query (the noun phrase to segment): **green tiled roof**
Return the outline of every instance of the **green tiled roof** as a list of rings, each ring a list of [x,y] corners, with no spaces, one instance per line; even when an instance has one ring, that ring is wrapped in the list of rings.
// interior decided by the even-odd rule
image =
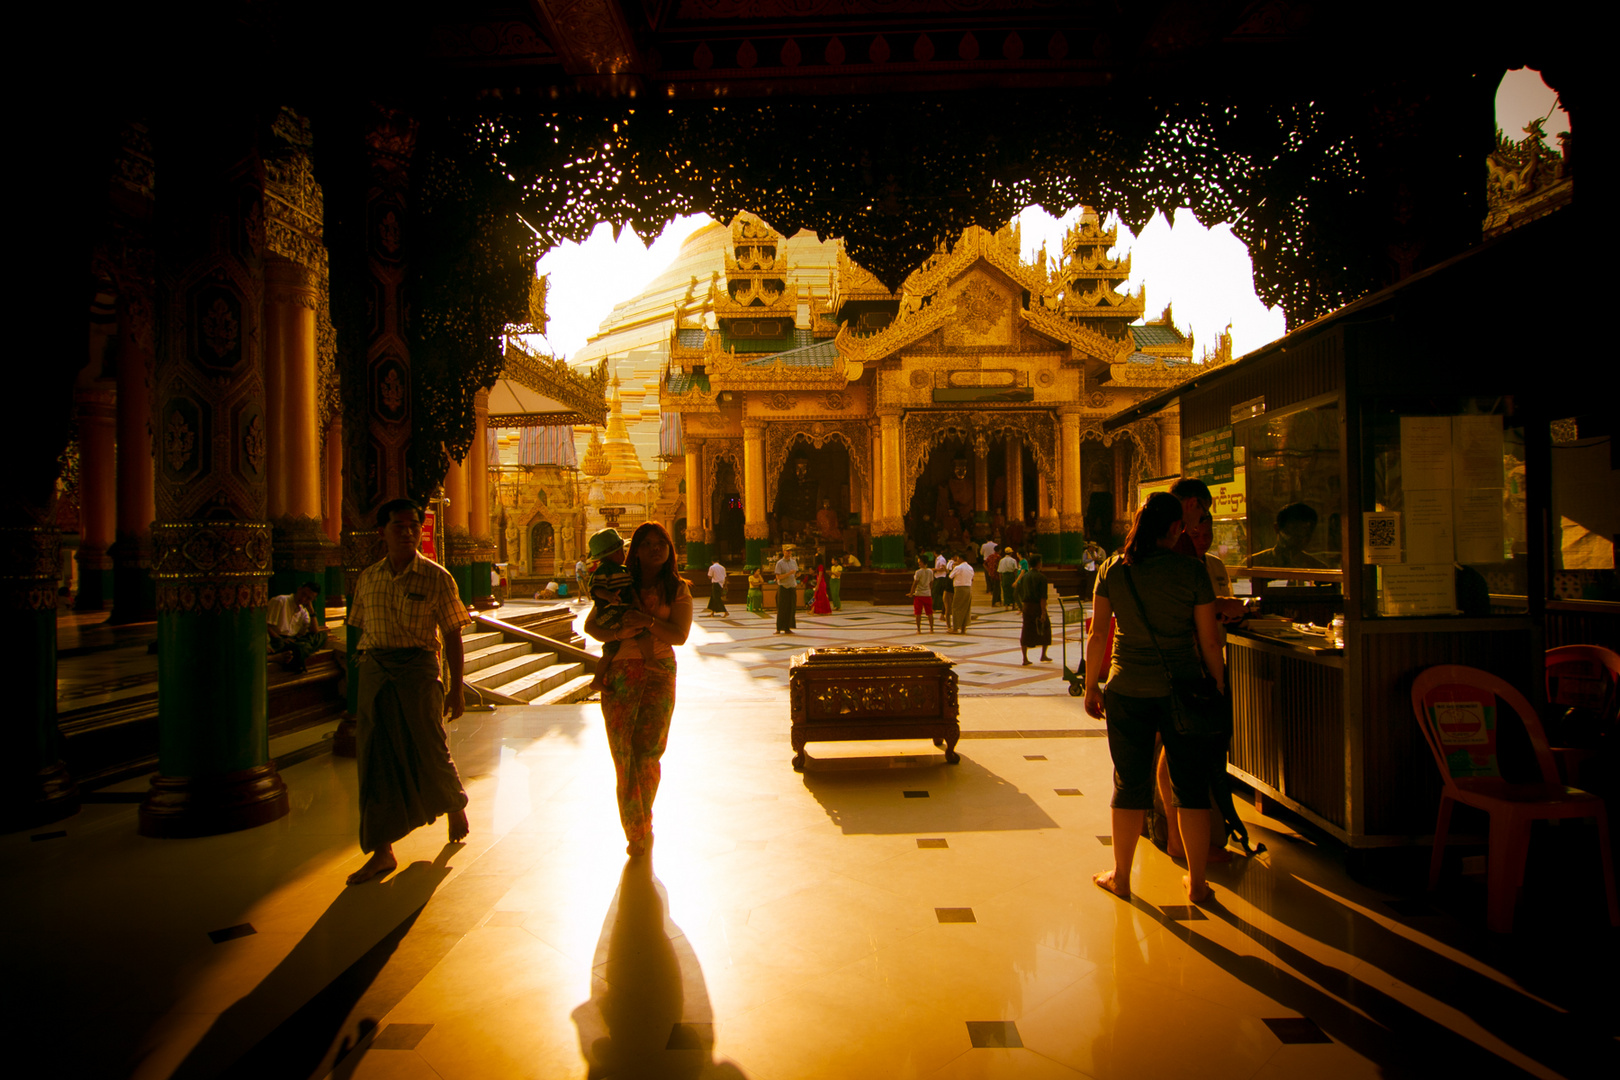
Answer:
[[[707,373],[689,373],[673,371],[668,374],[665,385],[666,389],[673,393],[683,393],[695,389],[706,393],[711,389]]]
[[[796,348],[746,361],[744,366],[755,367],[773,366],[780,359],[787,367],[814,368],[831,368],[839,355],[833,339],[825,339],[806,344]]]
[[[1156,345],[1183,344],[1186,340],[1174,327],[1159,325],[1128,326],[1138,349]]]

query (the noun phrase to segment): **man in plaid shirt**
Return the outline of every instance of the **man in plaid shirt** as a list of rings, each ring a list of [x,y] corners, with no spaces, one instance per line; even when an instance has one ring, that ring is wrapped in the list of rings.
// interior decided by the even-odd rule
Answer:
[[[422,529],[422,509],[409,499],[395,499],[379,508],[377,521],[388,555],[360,573],[346,621],[362,630],[358,646],[359,696],[357,726],[361,848],[372,857],[347,879],[351,886],[387,874],[397,866],[391,845],[415,829],[448,814],[450,842],[459,842],[468,834],[467,798],[450,755],[442,717],[459,718],[464,712],[464,657],[460,629],[471,621],[451,573],[417,551]],[[451,680],[448,691],[440,681],[440,637]]]

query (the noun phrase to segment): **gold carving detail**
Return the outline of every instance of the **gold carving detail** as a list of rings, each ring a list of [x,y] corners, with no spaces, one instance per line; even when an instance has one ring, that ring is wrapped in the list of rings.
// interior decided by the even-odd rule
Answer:
[[[551,398],[569,407],[583,419],[577,422],[601,426],[607,424],[607,368],[605,360],[594,368],[581,371],[554,357],[537,354],[523,347],[514,339],[508,337],[503,376],[535,392]]]
[[[244,433],[243,450],[248,462],[256,473],[263,473],[267,449],[265,422],[262,415],[253,415]]]
[[[927,462],[929,453],[937,446],[951,439],[959,439],[978,450],[1002,439],[1013,438],[1030,447],[1039,473],[1048,476],[1056,476],[1056,427],[1051,413],[1046,411],[929,411],[907,412],[903,421],[902,458],[906,469],[902,487],[903,493],[912,491]]]
[[[237,346],[240,327],[227,302],[221,297],[216,297],[208,311],[204,313],[200,321],[200,331],[206,345],[217,357],[223,357]]]
[[[172,470],[179,471],[189,462],[194,448],[195,436],[179,411],[171,412],[164,431],[164,449],[166,458]]]

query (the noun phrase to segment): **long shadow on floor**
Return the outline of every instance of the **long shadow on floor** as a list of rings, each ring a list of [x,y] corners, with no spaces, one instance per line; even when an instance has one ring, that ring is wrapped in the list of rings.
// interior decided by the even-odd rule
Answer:
[[[1567,1076],[1620,1075],[1620,1058],[1614,1043],[1617,1021],[1612,1013],[1582,1009],[1585,992],[1572,980],[1549,1004],[1516,985],[1495,978],[1423,944],[1420,934],[1405,935],[1354,909],[1352,900],[1310,884],[1300,874],[1254,864],[1233,864],[1227,868],[1212,868],[1212,877],[1270,918],[1303,936],[1360,960],[1464,1015],[1519,1052]],[[1446,1039],[1461,1040],[1495,1069],[1512,1068],[1464,1037],[1455,1035],[1336,966],[1313,959],[1272,932],[1241,917],[1216,900],[1208,909],[1325,989],[1365,1011],[1387,1029],[1391,1037],[1445,1052],[1429,1060],[1436,1069],[1449,1060]],[[1611,981],[1595,974],[1609,966],[1601,961],[1604,930],[1595,929],[1590,940],[1594,965],[1586,973],[1599,982]],[[1581,977],[1583,965],[1568,955],[1563,966],[1573,980]],[[1307,1012],[1327,1030],[1338,1035],[1321,1017]]]
[[[1029,796],[1012,783],[964,755],[959,764],[897,768],[888,767],[911,759],[891,758],[859,759],[872,767],[853,770],[851,759],[841,759],[832,770],[812,757],[803,775],[804,786],[845,834],[906,834],[924,832],[1003,831],[1054,829],[1059,825]]]
[[[665,888],[652,873],[651,858],[635,858],[626,862],[618,890],[606,916],[593,961],[593,997],[572,1012],[590,1080],[612,1077],[634,1077],[646,1080],[747,1080],[733,1063],[713,1061],[714,1020],[700,963],[682,931],[668,919]]]
[[[224,1011],[176,1070],[170,1080],[192,1080],[223,1075],[270,1080],[310,1076],[320,1068],[351,1011],[402,942],[436,889],[449,873],[448,860],[460,845],[447,845],[434,862],[416,861],[383,881],[345,889],[276,968],[250,992]],[[348,1048],[344,1047],[335,1055],[341,1060]]]

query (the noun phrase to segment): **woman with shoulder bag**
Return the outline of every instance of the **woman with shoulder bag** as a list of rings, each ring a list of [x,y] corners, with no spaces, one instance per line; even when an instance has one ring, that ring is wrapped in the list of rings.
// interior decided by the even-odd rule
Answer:
[[[1085,709],[1091,716],[1105,720],[1115,776],[1112,816],[1114,871],[1094,875],[1096,885],[1124,899],[1130,896],[1129,874],[1145,815],[1153,806],[1155,735],[1161,739],[1167,755],[1179,827],[1187,850],[1188,874],[1182,879],[1194,904],[1211,895],[1204,876],[1208,850],[1210,745],[1228,738],[1231,712],[1225,698],[1224,657],[1213,589],[1205,565],[1172,551],[1183,531],[1182,503],[1165,492],[1151,496],[1134,518],[1123,552],[1107,560],[1099,570],[1094,593],[1093,626],[1105,626],[1112,617],[1116,627],[1111,658],[1104,655],[1104,635],[1095,633],[1087,643]]]

